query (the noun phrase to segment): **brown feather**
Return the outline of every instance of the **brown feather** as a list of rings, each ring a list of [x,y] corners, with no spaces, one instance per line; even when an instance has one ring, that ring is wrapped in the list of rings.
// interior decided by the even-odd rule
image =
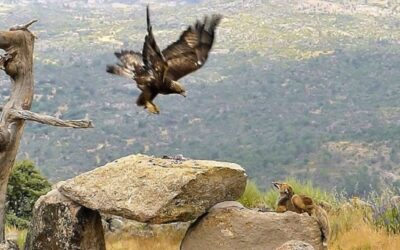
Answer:
[[[212,47],[215,35],[215,30],[220,21],[223,16],[217,15],[213,15],[211,18],[205,17],[203,22],[197,21],[195,25],[188,27],[186,31],[183,32],[178,41],[177,41],[170,45],[162,52],[168,64],[169,70],[166,76],[172,80],[176,80],[202,67],[207,60],[209,52]]]
[[[133,79],[135,75],[134,74],[132,71],[120,65],[107,65],[106,71],[109,73],[114,74],[131,79]]]
[[[150,88],[146,87],[143,90],[142,88],[142,92],[137,99],[136,104],[139,106],[145,106],[147,102],[152,102],[153,100],[157,95],[157,93],[152,91],[151,90]]]
[[[145,65],[149,68],[153,70],[153,74],[154,73],[156,78],[161,79],[164,77],[164,72],[167,66],[167,64],[164,57],[159,48],[155,40],[152,30],[151,22],[150,21],[149,6],[147,6],[147,29],[148,33],[145,37],[145,42],[144,42],[142,54],[143,54],[143,61]]]
[[[122,62],[125,67],[131,70],[140,71],[138,70],[143,70],[144,64],[143,62],[141,53],[140,53],[133,51],[122,50],[121,52],[116,52],[114,53],[117,58]]]

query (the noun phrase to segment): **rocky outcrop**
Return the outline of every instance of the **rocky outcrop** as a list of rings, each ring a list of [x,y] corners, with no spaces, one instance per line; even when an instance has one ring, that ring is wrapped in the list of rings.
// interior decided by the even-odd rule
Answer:
[[[181,250],[193,250],[216,249],[220,250],[247,249],[251,246],[251,249],[274,249],[291,240],[296,240],[305,242],[311,245],[316,249],[323,249],[320,230],[316,220],[306,214],[299,214],[292,212],[279,213],[271,212],[260,212],[244,208],[240,203],[231,202],[219,204],[209,210],[207,214],[197,220],[189,229],[181,245]]]
[[[305,242],[301,241],[292,240],[285,243],[281,246],[275,249],[276,250],[315,250],[315,248],[311,245]]]
[[[105,243],[103,230],[101,222],[101,218],[98,212],[81,206],[60,194],[56,189],[43,196],[41,196],[35,204],[33,212],[32,224],[26,240],[25,247],[26,250],[50,250],[69,249],[92,250],[105,250]]]
[[[237,164],[212,161],[177,159],[164,159],[142,155],[132,155],[120,159],[69,180],[59,185],[58,188],[61,193],[77,203],[88,208],[108,214],[112,214],[142,222],[157,223],[164,223],[178,221],[187,221],[192,220],[203,214],[212,206],[221,201],[238,199],[245,189],[246,183],[246,175],[244,170]]]

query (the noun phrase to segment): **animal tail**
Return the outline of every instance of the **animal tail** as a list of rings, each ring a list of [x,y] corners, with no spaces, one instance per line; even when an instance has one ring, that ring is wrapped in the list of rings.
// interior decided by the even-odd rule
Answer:
[[[321,230],[322,234],[323,246],[326,247],[327,247],[330,235],[330,226],[327,213],[324,209],[317,205],[316,204],[314,214],[317,220]]]
[[[109,73],[117,75],[131,79],[133,79],[135,77],[135,73],[132,71],[119,65],[107,65],[106,71]]]

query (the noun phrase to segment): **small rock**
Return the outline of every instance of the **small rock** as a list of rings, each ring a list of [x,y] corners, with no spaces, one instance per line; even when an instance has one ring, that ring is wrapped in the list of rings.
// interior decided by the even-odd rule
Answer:
[[[112,218],[109,222],[109,227],[110,231],[114,232],[119,231],[123,228],[124,224],[124,222],[120,219],[116,218]]]
[[[15,242],[11,240],[6,240],[6,242],[2,244],[0,244],[0,250],[19,250],[19,248],[16,242]]]
[[[292,240],[285,243],[281,246],[275,249],[276,250],[315,250],[315,248],[311,245],[307,243],[302,241]]]

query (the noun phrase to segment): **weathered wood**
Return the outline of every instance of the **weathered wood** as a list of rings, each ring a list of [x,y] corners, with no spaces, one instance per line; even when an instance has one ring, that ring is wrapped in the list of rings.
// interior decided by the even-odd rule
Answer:
[[[30,26],[35,23],[39,21],[35,19],[36,20],[33,20],[26,24],[22,25],[17,25],[10,28],[10,31],[20,30],[24,30],[29,32],[28,30],[29,26]]]
[[[15,121],[9,119],[9,109],[30,109],[33,97],[33,74],[32,70],[33,64],[34,37],[32,33],[27,30],[16,29],[11,31],[0,31],[0,48],[6,51],[7,55],[12,55],[12,58],[7,60],[4,64],[6,74],[10,76],[11,84],[11,95],[9,100],[3,109],[0,119],[0,137],[2,138],[0,146],[0,243],[5,241],[5,205],[8,180],[11,169],[14,164],[15,158],[19,147],[19,143],[23,132],[24,124],[24,120]]]
[[[36,113],[26,110],[19,110],[11,109],[10,112],[10,117],[15,120],[19,120],[20,119],[38,122],[44,124],[61,127],[80,128],[93,128],[93,123],[89,120],[62,120],[52,116],[41,114]]]
[[[0,48],[6,52],[6,56],[0,57],[0,66],[10,78],[11,82],[11,95],[9,100],[4,106],[0,118],[0,243],[5,241],[5,205],[8,180],[11,170],[14,164],[20,141],[24,128],[25,120],[30,120],[50,125],[66,127],[85,128],[93,127],[91,121],[64,121],[50,116],[37,114],[29,111],[32,104],[34,89],[33,66],[33,55],[35,36],[27,28],[38,20],[34,20],[24,25],[13,26],[9,31],[0,31]]]
[[[16,119],[14,120],[22,119],[36,122],[48,125],[60,127],[79,128],[94,128],[92,121],[88,120],[64,120],[51,116],[43,114],[39,114],[28,110],[21,110],[9,109],[10,119]],[[1,137],[3,133],[0,127],[0,146],[4,143],[1,142],[7,139]],[[0,106],[0,112],[3,110],[3,106]],[[8,132],[3,132],[6,133]]]

